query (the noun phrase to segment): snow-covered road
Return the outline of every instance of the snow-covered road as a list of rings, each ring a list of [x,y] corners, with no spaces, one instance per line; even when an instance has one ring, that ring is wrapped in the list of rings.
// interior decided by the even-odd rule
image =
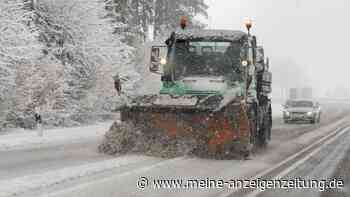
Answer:
[[[146,161],[148,157],[140,156],[130,156],[126,157],[113,158],[97,162],[91,162],[87,164],[70,166],[71,167],[65,167],[58,169],[46,171],[39,173],[28,175],[18,177],[4,180],[0,180],[0,196],[5,196],[18,195],[27,192],[31,190],[45,187],[49,187],[57,184],[61,184],[68,181],[82,177],[91,175],[99,173],[116,168],[120,168],[124,166],[131,165],[137,163]]]
[[[92,139],[102,138],[104,134],[108,129],[112,122],[106,122],[90,126],[70,128],[44,130],[44,134],[42,137],[38,136],[38,131],[30,131],[20,130],[16,132],[6,134],[0,136],[0,151],[8,151],[13,150],[28,149],[49,147],[76,143],[84,141],[88,141]]]
[[[165,159],[140,155],[110,156],[102,155],[97,152],[97,147],[103,135],[108,129],[111,122],[103,123],[95,125],[75,128],[57,129],[45,131],[44,137],[39,137],[36,132],[17,132],[0,136],[0,197],[10,196],[25,197],[49,196],[56,197],[79,197],[94,196],[98,197],[121,196],[131,197],[138,196],[184,196],[216,196],[220,195],[224,196],[229,193],[229,189],[176,190],[147,188],[141,190],[137,186],[137,181],[142,177],[147,177],[150,181],[157,178],[201,179],[205,178],[220,179],[244,178],[252,176],[273,165],[282,159],[294,153],[348,121],[340,110],[326,109],[328,113],[322,123],[317,125],[284,125],[278,116],[274,118],[273,139],[267,149],[254,154],[252,160],[245,161],[237,160],[216,160],[193,157],[182,157],[169,160]]]

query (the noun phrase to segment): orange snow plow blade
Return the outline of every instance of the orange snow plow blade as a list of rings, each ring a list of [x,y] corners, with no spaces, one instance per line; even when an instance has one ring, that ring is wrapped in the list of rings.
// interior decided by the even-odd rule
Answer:
[[[211,153],[229,152],[233,151],[237,152],[244,151],[249,146],[250,140],[250,127],[249,120],[243,108],[239,107],[236,111],[229,114],[226,112],[209,113],[205,111],[192,110],[188,109],[175,109],[169,110],[152,108],[134,109],[126,109],[122,110],[122,121],[131,122],[137,127],[146,130],[150,130],[165,133],[169,138],[176,139],[193,139],[195,142],[198,149],[207,151]],[[148,135],[146,131],[144,135]]]

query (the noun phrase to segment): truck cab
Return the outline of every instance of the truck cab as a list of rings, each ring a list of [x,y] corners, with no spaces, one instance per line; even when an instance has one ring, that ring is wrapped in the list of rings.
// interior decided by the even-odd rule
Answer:
[[[247,95],[252,100],[257,100],[259,95],[256,90],[258,81],[258,72],[265,76],[259,81],[269,78],[268,68],[264,64],[263,48],[257,46],[255,37],[241,31],[217,30],[184,30],[172,33],[171,37],[166,41],[167,46],[160,47],[156,46],[152,48],[152,51],[167,51],[166,56],[161,57],[157,57],[162,63],[162,81],[163,85],[160,94],[211,94],[222,93],[232,87],[241,87],[238,93],[241,97]],[[150,72],[159,72],[159,70],[155,71],[150,67]],[[264,91],[269,91],[268,88]]]

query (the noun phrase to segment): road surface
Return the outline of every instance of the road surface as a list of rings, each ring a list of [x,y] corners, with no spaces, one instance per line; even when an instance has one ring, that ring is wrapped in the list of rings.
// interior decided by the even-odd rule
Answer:
[[[111,122],[86,127],[50,130],[44,132],[44,137],[38,137],[36,133],[25,131],[5,134],[0,136],[0,197],[6,196],[33,197],[41,196],[64,197],[80,197],[92,196],[105,197],[124,196],[128,197],[161,196],[208,196],[265,196],[350,196],[349,176],[350,131],[349,127],[350,117],[347,108],[334,104],[326,106],[322,123],[314,125],[306,124],[283,124],[281,118],[276,115],[272,135],[272,141],[266,149],[255,152],[250,160],[214,160],[188,156],[171,159],[165,159],[140,155],[128,155],[112,156],[102,155],[97,152],[97,147],[103,136],[110,126]],[[303,180],[328,180],[337,179],[339,184],[344,183],[338,188],[324,188],[324,192],[317,188],[309,189],[277,188],[271,189],[267,188],[263,193],[261,188],[233,188],[229,181],[252,180],[259,179],[274,180],[278,178],[288,180],[299,178]],[[203,181],[202,185],[195,184],[188,181]],[[224,185],[217,185],[221,181],[227,181]]]

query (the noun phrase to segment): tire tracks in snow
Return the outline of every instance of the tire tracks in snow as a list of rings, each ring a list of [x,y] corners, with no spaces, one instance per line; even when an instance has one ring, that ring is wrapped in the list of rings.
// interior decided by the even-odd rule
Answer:
[[[48,171],[43,173],[26,176],[19,177],[7,180],[0,181],[0,197],[19,196],[27,196],[39,190],[44,188],[46,189],[51,187],[57,185],[76,180],[83,177],[91,176],[108,171],[119,168],[138,163],[143,163],[152,159],[151,157],[132,155],[133,156],[122,156],[117,158],[99,162],[71,167],[64,168],[56,170]],[[119,177],[127,176],[134,173],[144,172],[170,163],[185,159],[182,157],[173,159],[160,161],[155,164],[148,166],[143,166],[140,168],[132,169],[120,174],[114,176],[121,176]],[[86,185],[84,184],[78,187]]]

